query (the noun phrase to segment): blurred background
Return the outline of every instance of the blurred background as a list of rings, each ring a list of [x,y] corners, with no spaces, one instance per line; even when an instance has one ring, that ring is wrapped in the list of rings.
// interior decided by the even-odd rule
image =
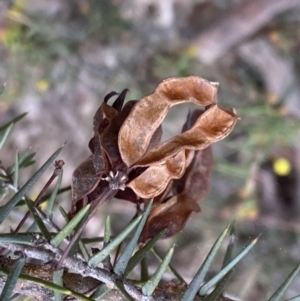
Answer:
[[[231,295],[242,300],[265,300],[281,283],[299,261],[300,253],[300,87],[299,83],[300,57],[300,0],[163,0],[38,0],[0,0],[0,85],[7,84],[0,98],[0,124],[4,124],[20,113],[29,112],[27,116],[15,126],[1,154],[3,165],[13,164],[16,148],[22,153],[30,147],[35,151],[37,164],[21,174],[20,185],[24,184],[29,174],[44,162],[63,142],[68,141],[60,158],[65,161],[63,186],[69,186],[73,169],[89,155],[87,144],[92,135],[92,121],[93,115],[107,93],[130,88],[129,99],[138,99],[152,92],[160,81],[168,77],[195,75],[220,83],[218,97],[220,106],[225,108],[234,107],[241,119],[229,137],[213,146],[215,163],[210,193],[201,204],[202,212],[193,216],[181,234],[160,244],[162,253],[175,242],[177,246],[172,265],[189,281],[219,234],[231,220],[236,220],[236,253],[252,239],[261,234],[258,244],[236,269],[228,289]],[[103,228],[103,215],[112,214],[113,226],[116,232],[135,214],[134,205],[121,201],[113,201],[103,207],[88,226],[88,236],[101,235]],[[164,140],[180,132],[190,105],[172,109],[164,125]],[[291,286],[286,298],[299,294],[300,275]],[[64,194],[61,199],[66,210],[70,209],[70,194]],[[218,271],[222,261],[221,254],[212,270]],[[40,182],[41,187],[51,175],[50,170]],[[31,194],[36,195],[41,188],[37,186]]]

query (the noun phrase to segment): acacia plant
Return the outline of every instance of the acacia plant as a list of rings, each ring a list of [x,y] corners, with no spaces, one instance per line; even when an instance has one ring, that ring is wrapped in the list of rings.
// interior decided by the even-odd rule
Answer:
[[[170,264],[173,248],[164,256],[159,257],[153,245],[160,239],[165,239],[175,235],[183,229],[192,212],[200,212],[198,202],[207,194],[213,159],[210,146],[230,134],[238,119],[234,111],[221,109],[217,103],[217,84],[195,76],[183,78],[169,78],[160,83],[153,93],[137,101],[131,100],[125,103],[127,88],[120,93],[112,92],[105,97],[93,119],[93,136],[89,142],[90,156],[76,167],[72,177],[70,208],[64,209],[55,202],[57,195],[67,190],[60,187],[64,162],[56,159],[63,147],[58,149],[20,189],[18,182],[19,171],[33,163],[34,153],[17,154],[14,164],[8,167],[1,160],[0,169],[0,191],[4,203],[0,208],[0,223],[5,223],[15,207],[25,207],[28,211],[18,225],[8,233],[0,235],[1,262],[0,286],[2,290],[0,301],[7,300],[19,294],[30,296],[38,300],[165,300],[232,300],[221,295],[234,267],[253,246],[257,239],[253,241],[236,256],[232,256],[232,243],[230,243],[220,272],[209,280],[204,281],[208,269],[227,234],[233,235],[233,226],[229,225],[218,238],[190,284],[186,283]],[[88,222],[104,202],[111,202],[113,198],[119,198],[136,204],[135,218],[119,234],[110,237],[110,218],[106,219],[104,236],[93,240],[84,239],[82,232]],[[161,142],[163,120],[172,106],[192,102],[201,108],[190,111],[180,134],[165,142]],[[35,200],[29,199],[27,192],[54,161],[54,173]],[[145,258],[151,250],[160,258],[160,264],[154,274],[149,277]],[[24,113],[0,128],[3,134],[0,144],[2,148],[13,125],[22,118]],[[298,271],[297,267],[270,301],[280,300],[287,286]],[[52,217],[56,206],[67,221],[62,228],[55,224]],[[177,280],[163,282],[162,278],[167,268],[173,273]],[[141,274],[138,280],[132,272],[140,264]],[[47,194],[48,186],[58,177],[55,188]],[[32,227],[26,228],[25,221],[31,216],[34,222]],[[15,193],[5,204],[5,195],[11,190]],[[117,96],[110,106],[109,102],[113,96]],[[35,231],[33,226],[38,226],[39,232]],[[122,251],[114,253],[122,245]]]

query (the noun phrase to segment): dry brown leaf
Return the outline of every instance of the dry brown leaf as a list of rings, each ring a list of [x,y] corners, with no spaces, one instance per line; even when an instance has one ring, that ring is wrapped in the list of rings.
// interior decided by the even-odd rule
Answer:
[[[120,130],[118,143],[120,152],[124,163],[129,167],[135,164],[138,160],[142,158],[147,150],[154,133],[160,125],[172,106],[182,103],[193,102],[198,105],[203,106],[207,106],[216,103],[217,83],[212,83],[199,77],[193,76],[183,78],[170,78],[165,80],[159,84],[154,93],[141,99],[133,109],[126,120],[123,124]]]
[[[172,236],[181,231],[184,227],[190,216],[194,211],[199,213],[200,208],[196,201],[183,193],[178,195],[174,196],[165,202],[166,203],[156,205],[151,211],[141,235],[140,239],[141,243],[153,237],[162,230],[166,229],[166,232],[163,238],[168,238]]]
[[[73,204],[75,203],[82,198],[92,191],[98,184],[99,183],[101,178],[101,173],[100,175],[96,173],[93,162],[93,156],[91,156],[88,158],[79,165],[74,171],[72,177],[72,198]]]
[[[106,103],[102,103],[104,115],[109,114],[109,118],[107,117],[109,121],[108,125],[100,136],[100,142],[101,146],[105,152],[110,162],[110,164],[112,171],[116,167],[118,167],[118,170],[124,169],[120,166],[124,164],[121,158],[118,146],[118,136],[120,128],[122,124],[127,117],[134,105],[136,101],[130,101],[125,104],[123,110],[119,112],[113,107],[108,106]],[[128,91],[129,90],[124,90],[113,104],[114,106],[117,102],[118,108],[120,105],[119,100],[121,96],[125,97],[124,91]]]
[[[210,145],[208,148],[196,152],[193,160],[188,168],[186,172],[185,190],[186,194],[195,200],[198,201],[204,198],[207,194],[209,189],[209,185],[210,175],[212,170],[213,164],[213,158],[212,153]]]
[[[174,187],[178,193],[182,193],[184,191],[188,196],[192,198],[196,201],[203,199],[207,195],[209,188],[209,183],[210,175],[213,165],[213,158],[212,154],[211,147],[207,147],[209,148],[195,152],[193,159],[191,163],[187,168],[184,175],[179,180],[175,180]]]
[[[126,94],[128,90],[124,90],[113,103],[113,106],[108,106],[107,101],[113,96],[118,94],[115,92],[111,92],[105,97],[104,101],[94,115],[93,126],[94,135],[89,143],[89,147],[92,153],[93,154],[78,166],[73,173],[72,180],[72,198],[73,208],[75,208],[75,204],[85,196],[95,190],[101,180],[103,174],[108,172],[109,168],[107,158],[110,160],[110,168],[113,163],[122,163],[118,150],[117,139],[119,129],[121,124],[119,116],[121,115],[119,110],[122,108]],[[123,114],[122,121],[127,117]],[[127,116],[131,110],[127,109]],[[104,150],[108,154],[104,155]]]

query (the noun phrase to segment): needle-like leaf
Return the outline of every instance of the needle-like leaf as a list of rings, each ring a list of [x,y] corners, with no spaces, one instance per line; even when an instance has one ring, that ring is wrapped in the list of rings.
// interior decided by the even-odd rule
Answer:
[[[76,292],[61,286],[55,284],[44,280],[40,278],[34,277],[28,275],[20,274],[18,278],[18,280],[29,281],[37,284],[47,288],[54,291],[59,292],[66,295],[75,297],[76,298],[81,301],[94,301],[94,300]],[[0,272],[6,275],[8,274],[4,271],[2,271]],[[6,301],[9,299],[2,299],[4,300],[0,300],[1,301]]]
[[[189,301],[193,300],[203,281],[209,269],[211,264],[220,248],[222,243],[226,236],[231,226],[231,224],[229,224],[224,230],[218,238],[214,244],[206,258],[194,277],[190,284],[188,288],[183,295],[181,299],[181,301]]]
[[[300,295],[297,296],[290,299],[284,301],[300,301]]]
[[[0,96],[2,94],[5,88],[6,84],[5,82],[0,88]]]
[[[102,283],[91,296],[92,299],[97,300],[104,297],[105,295],[109,290],[109,289],[105,283]]]
[[[103,242],[104,240],[104,245],[107,245],[109,242],[111,238],[111,225],[110,216],[107,216],[107,217],[105,221],[105,226],[104,235]]]
[[[19,161],[19,169],[21,169],[27,167],[31,162],[34,163],[34,161],[33,159],[36,154],[35,152],[31,152],[30,148],[29,150],[28,148],[23,154],[19,154],[18,163]],[[14,164],[8,168],[8,172],[9,174],[13,174],[15,171],[15,164]]]
[[[21,295],[17,293],[13,295],[12,296],[9,300],[10,301],[12,301]],[[26,301],[25,299],[24,301]]]
[[[87,261],[89,260],[90,256],[86,247],[82,241],[83,240],[79,240],[78,242],[78,246],[83,255],[84,259]]]
[[[56,199],[61,183],[63,174],[63,170],[62,170],[59,175],[55,186],[54,189],[51,194],[49,201],[47,203],[45,210],[44,210],[46,215],[52,219],[52,216],[54,203]]]
[[[144,213],[143,214],[141,219],[132,236],[129,240],[125,248],[120,256],[117,261],[114,267],[114,272],[118,275],[122,275],[124,272],[126,268],[132,254],[136,246],[141,233],[148,217],[152,206],[152,201],[150,201],[147,205]]]
[[[142,217],[139,217],[134,220],[121,232],[104,248],[99,252],[90,258],[89,262],[87,263],[91,266],[96,266],[102,261],[109,255],[110,255],[113,250],[121,243],[138,224],[141,218]]]
[[[1,150],[4,145],[13,126],[13,124],[10,124],[9,127],[6,128],[3,135],[2,136],[1,140],[0,141],[0,148]]]
[[[0,225],[15,206],[24,196],[32,187],[38,180],[46,170],[52,163],[59,154],[61,151],[63,147],[60,147],[58,150],[53,153],[50,157],[42,166],[25,184],[6,204],[0,207]]]
[[[122,282],[121,282],[117,280],[115,283],[116,288],[121,292],[124,298],[124,300],[129,301],[134,301],[134,299],[128,294],[123,285]]]
[[[15,157],[15,170],[14,174],[13,183],[15,187],[18,187],[19,173],[19,153],[17,150]]]
[[[168,252],[165,257],[163,261],[156,271],[151,277],[145,284],[142,288],[142,290],[143,294],[147,296],[151,296],[161,279],[170,262],[174,251],[174,247],[172,247]]]
[[[167,269],[181,282],[183,283],[187,283],[186,282],[181,276],[179,272],[177,272],[177,270],[171,265],[169,265]],[[152,250],[153,255],[156,257],[159,262],[162,262],[163,261],[163,257],[162,256],[159,252],[155,247],[152,247],[151,252]]]
[[[232,270],[228,272],[226,276],[222,279],[211,293],[205,297],[203,301],[217,301],[219,297],[222,293],[224,290],[232,274],[233,270]]]
[[[62,274],[63,276],[64,271],[62,268],[61,270],[55,271],[53,273],[53,283],[62,287],[63,285]],[[55,301],[62,301],[63,299],[63,294],[61,292],[55,291],[54,292]]]
[[[72,220],[68,222],[66,226],[53,238],[51,240],[51,244],[55,246],[59,246],[62,241],[68,236],[69,236],[74,229],[81,221],[86,215],[88,212],[90,208],[90,205],[87,205],[81,209],[72,219]]]
[[[67,213],[64,209],[63,207],[58,204],[58,208],[63,217],[66,222],[69,222],[68,214]]]
[[[299,265],[295,267],[293,271],[291,272],[287,278],[278,289],[271,297],[268,301],[280,301],[283,296],[285,293],[287,289],[291,283],[295,278],[299,272],[300,270],[300,263]]]
[[[232,259],[232,257],[235,239],[235,226],[234,221],[231,225],[229,232],[229,236],[230,238],[226,251],[223,262],[222,267],[222,268],[226,266]]]
[[[4,233],[6,234],[0,234],[0,242],[9,243],[14,243],[27,244],[31,244],[32,242],[32,238],[30,235],[26,234],[15,234],[15,235],[8,233]]]
[[[13,292],[15,286],[17,282],[23,267],[25,263],[25,258],[19,258],[12,266],[8,274],[6,282],[2,291],[2,293],[0,297],[0,301],[5,301],[9,300]]]
[[[37,211],[34,207],[32,202],[26,198],[25,200],[29,210],[39,228],[44,238],[48,241],[51,239],[51,236],[48,230],[44,224],[43,220],[41,219]]]
[[[142,248],[135,253],[130,259],[125,270],[124,275],[127,276],[142,259],[146,256],[148,252],[160,238],[164,235],[165,231],[166,230],[164,230],[160,232],[153,238]]]
[[[12,120],[4,125],[0,127],[0,133],[4,131],[12,125],[18,122],[19,121],[28,114],[27,112],[22,114],[21,114],[17,116]]]
[[[258,238],[256,238],[248,244],[248,246],[243,249],[233,260],[216,275],[210,280],[200,288],[199,293],[201,296],[206,295],[208,291],[220,281],[236,264],[248,253],[257,242]]]

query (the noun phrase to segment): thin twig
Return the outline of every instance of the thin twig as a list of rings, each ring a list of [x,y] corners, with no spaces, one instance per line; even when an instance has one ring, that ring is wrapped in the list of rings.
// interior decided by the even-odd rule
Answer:
[[[90,210],[88,215],[84,222],[83,222],[72,237],[60,260],[57,266],[57,270],[61,268],[63,266],[63,262],[68,255],[69,252],[72,247],[81,234],[83,230],[91,218],[95,213],[100,205],[104,202],[112,198],[113,198],[116,193],[116,191],[110,189],[108,185],[106,188],[104,188],[100,196],[100,197],[93,201],[92,201]]]
[[[36,209],[37,207],[41,201],[43,196],[56,177],[62,172],[62,166],[64,165],[64,161],[62,160],[57,160],[56,162],[55,160],[54,166],[55,168],[52,175],[40,192],[33,204],[33,205]],[[28,210],[16,228],[13,233],[16,234],[21,228],[22,227],[29,216],[30,215],[30,211]]]

